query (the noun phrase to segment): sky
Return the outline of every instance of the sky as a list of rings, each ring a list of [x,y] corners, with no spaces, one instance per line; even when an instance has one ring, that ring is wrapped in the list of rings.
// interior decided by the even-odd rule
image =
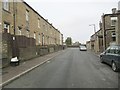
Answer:
[[[94,29],[93,25],[91,26],[89,26],[90,24],[95,24],[96,30],[97,32],[99,29],[99,21],[101,21],[101,16],[104,14],[102,13],[107,14],[112,13],[111,9],[113,8],[117,8],[118,10],[118,4],[119,0],[23,0],[26,2],[42,16],[46,19],[48,19],[49,23],[52,23],[54,27],[58,29],[63,35],[64,37],[64,41],[67,37],[71,37],[73,41],[74,42],[79,41],[81,43],[85,43],[90,40],[90,37],[93,33],[94,35]]]

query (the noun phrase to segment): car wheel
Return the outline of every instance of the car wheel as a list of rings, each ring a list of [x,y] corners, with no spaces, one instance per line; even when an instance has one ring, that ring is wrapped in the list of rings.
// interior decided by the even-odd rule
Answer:
[[[118,69],[115,62],[112,62],[112,70],[116,72]]]

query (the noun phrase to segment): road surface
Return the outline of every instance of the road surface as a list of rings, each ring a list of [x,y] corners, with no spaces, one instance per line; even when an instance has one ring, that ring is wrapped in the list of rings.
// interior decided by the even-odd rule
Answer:
[[[98,56],[93,53],[89,51],[79,51],[79,49],[77,48],[71,48],[67,49],[62,53],[56,57],[55,57],[46,63],[37,68],[21,77],[10,83],[6,86],[4,87],[7,88],[118,88],[118,73],[112,71],[110,66],[105,64],[101,64]]]

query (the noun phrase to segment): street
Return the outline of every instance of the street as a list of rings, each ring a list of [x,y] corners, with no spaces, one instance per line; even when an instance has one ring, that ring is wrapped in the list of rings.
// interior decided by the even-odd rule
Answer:
[[[118,88],[118,74],[117,72],[113,72],[110,66],[105,64],[100,63],[99,57],[93,53],[89,51],[80,51],[79,48],[69,48],[64,51],[64,52],[50,60],[46,63],[42,65],[30,72],[26,74],[12,82],[5,86],[4,88]]]

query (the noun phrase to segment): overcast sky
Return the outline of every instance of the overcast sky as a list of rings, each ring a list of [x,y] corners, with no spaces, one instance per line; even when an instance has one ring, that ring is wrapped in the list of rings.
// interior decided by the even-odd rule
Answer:
[[[112,12],[111,9],[114,8],[118,8],[118,1],[120,0],[24,0],[32,7],[42,16],[46,19],[48,19],[49,22],[53,24],[53,26],[59,30],[60,30],[61,34],[62,32],[64,36],[64,41],[67,37],[71,37],[75,43],[76,40],[82,43],[86,43],[86,41],[90,40],[90,37],[94,32],[93,26],[89,26],[89,24],[95,24],[96,26],[96,30],[99,30],[99,21],[101,20],[101,16],[103,13],[107,14]]]

